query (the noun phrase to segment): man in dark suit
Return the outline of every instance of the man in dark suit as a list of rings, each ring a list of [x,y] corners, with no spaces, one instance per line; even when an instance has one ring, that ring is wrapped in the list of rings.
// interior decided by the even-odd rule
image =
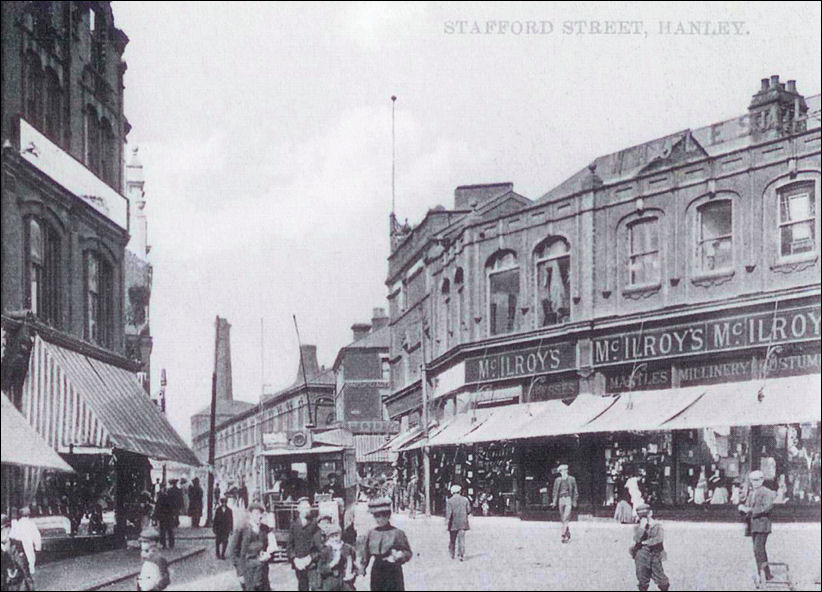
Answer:
[[[469,516],[471,512],[471,505],[468,499],[461,495],[461,485],[455,484],[451,486],[451,496],[446,503],[446,525],[450,535],[449,550],[451,558],[455,559],[455,551],[460,561],[464,561],[465,549],[465,531],[469,530]]]
[[[764,477],[762,471],[756,470],[750,473],[749,478],[752,489],[744,503],[738,506],[739,510],[748,515],[750,522],[750,533],[752,538],[754,554],[759,575],[764,573],[766,580],[773,579],[768,564],[768,558],[766,549],[767,539],[772,530],[770,513],[773,508],[776,493],[763,485]]]
[[[233,513],[231,509],[227,507],[227,500],[225,496],[220,499],[220,505],[215,509],[213,520],[213,531],[215,535],[216,557],[219,559],[225,559],[226,548],[233,529]]]
[[[569,475],[567,464],[561,464],[558,468],[560,475],[554,482],[552,500],[552,508],[555,507],[559,509],[560,520],[562,525],[562,543],[566,543],[570,541],[570,530],[569,525],[572,508],[577,507],[578,497],[578,491],[576,481],[574,477]]]
[[[201,519],[203,507],[203,491],[200,485],[199,479],[195,477],[188,489],[189,502],[189,506],[188,510],[191,521],[192,528],[198,528]]]
[[[165,487],[161,487],[157,497],[154,513],[154,517],[158,524],[159,530],[159,540],[164,550],[167,546],[171,549],[174,549],[175,541],[176,515],[173,503],[168,491]]]

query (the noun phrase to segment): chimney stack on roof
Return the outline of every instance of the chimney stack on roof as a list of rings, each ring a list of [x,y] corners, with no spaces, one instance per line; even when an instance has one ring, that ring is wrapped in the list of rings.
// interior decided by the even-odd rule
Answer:
[[[317,345],[301,345],[300,350],[301,359],[298,361],[297,376],[294,383],[304,383],[303,370],[303,364],[305,372],[305,380],[310,381],[320,374],[321,372],[317,357]]]
[[[372,327],[372,331],[376,331],[388,325],[389,321],[389,318],[386,313],[384,308],[380,307],[373,308],[371,323]]]
[[[371,329],[371,325],[367,323],[356,323],[351,326],[353,340],[356,341],[364,337],[369,333]]]

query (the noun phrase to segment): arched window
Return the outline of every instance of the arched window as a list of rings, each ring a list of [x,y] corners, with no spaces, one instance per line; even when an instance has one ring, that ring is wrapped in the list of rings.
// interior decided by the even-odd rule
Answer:
[[[442,283],[440,293],[440,321],[438,331],[440,338],[439,342],[442,350],[448,350],[450,339],[452,333],[451,318],[451,308],[452,304],[451,295],[451,287],[449,279],[445,278]]]
[[[100,174],[100,144],[101,140],[100,125],[96,111],[92,106],[88,106],[85,113],[84,126],[84,134],[86,165],[90,170],[99,176]]]
[[[544,327],[567,322],[570,318],[570,249],[568,243],[562,238],[550,238],[540,243],[534,251],[535,267],[537,317],[538,327]]]
[[[458,344],[461,340],[462,325],[465,312],[464,299],[465,301],[464,286],[464,275],[463,268],[459,267],[455,272],[454,277],[455,311],[454,311],[452,324],[455,337],[454,342]]]
[[[62,128],[62,89],[57,74],[52,70],[48,68],[46,78],[47,91],[46,96],[45,123],[45,132],[57,145],[63,145]]]
[[[26,221],[25,229],[26,251],[26,279],[25,279],[27,307],[42,321],[53,326],[59,326],[59,281],[60,259],[60,240],[57,234],[49,225],[34,217],[29,217]]]
[[[87,340],[105,347],[111,347],[113,336],[113,267],[95,251],[87,251],[86,256],[85,292],[86,296],[86,327],[85,336]]]
[[[697,217],[696,258],[695,262],[697,271],[705,273],[733,268],[733,240],[732,201],[726,199],[707,202],[697,208]]]
[[[519,283],[519,268],[517,264],[516,254],[512,251],[500,251],[490,257],[486,263],[488,294],[489,331],[492,336],[511,332],[517,330],[517,307],[520,288]]]
[[[33,53],[28,53],[26,59],[25,86],[25,118],[39,129],[43,130],[43,110],[44,88],[44,75],[39,57]]]
[[[660,265],[659,218],[654,217],[637,220],[628,225],[628,286],[643,286],[659,284],[661,275]]]

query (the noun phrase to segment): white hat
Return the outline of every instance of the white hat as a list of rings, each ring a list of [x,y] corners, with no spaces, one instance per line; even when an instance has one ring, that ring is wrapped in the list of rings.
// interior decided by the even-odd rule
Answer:
[[[459,484],[455,484],[451,486],[450,490],[452,494],[460,492],[462,488],[461,487]]]
[[[749,475],[750,480],[764,480],[764,475],[762,471],[758,470],[753,470]]]

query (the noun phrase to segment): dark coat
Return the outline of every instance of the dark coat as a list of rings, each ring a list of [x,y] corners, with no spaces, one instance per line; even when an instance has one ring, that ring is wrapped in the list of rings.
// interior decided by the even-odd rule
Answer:
[[[750,492],[751,499],[747,500],[747,505],[750,509],[750,513],[751,533],[770,533],[772,529],[770,514],[773,508],[776,495],[774,491],[768,488],[762,486]]]
[[[174,525],[177,515],[174,508],[173,502],[168,491],[164,492],[160,491],[157,496],[157,499],[154,511],[154,517],[162,526]]]
[[[323,539],[322,532],[318,525],[313,520],[309,520],[307,524],[303,525],[298,518],[295,518],[291,524],[289,530],[289,537],[287,547],[288,556],[290,561],[297,557],[304,557],[311,554],[313,560],[312,566],[316,567],[316,563],[323,546]]]
[[[203,506],[203,492],[202,488],[193,484],[188,487],[189,503],[189,515],[195,516],[199,516],[202,514]]]
[[[459,494],[454,494],[446,501],[446,523],[448,531],[469,530],[469,516],[471,512],[471,506],[469,500],[465,497]]]
[[[326,591],[347,590],[354,589],[344,581],[347,562],[351,562],[352,568],[356,569],[356,551],[351,545],[343,544],[341,551],[341,557],[339,562],[333,566],[329,565],[333,557],[333,550],[328,546],[324,546],[319,556],[318,563],[318,569],[321,580],[321,590]]]
[[[574,477],[569,475],[567,478],[570,486],[570,492],[573,506],[576,507],[578,499],[578,490],[576,481]],[[560,485],[563,477],[559,477],[554,481],[552,499],[555,506],[558,502]]]
[[[261,562],[258,558],[259,553],[268,549],[268,537],[269,529],[265,524],[261,524],[259,531],[255,533],[249,525],[244,526],[239,532],[239,546],[232,545],[233,558],[239,574],[245,578],[245,590],[262,590],[267,591],[271,589],[268,571],[268,562]]]
[[[231,509],[226,506],[219,505],[215,510],[213,520],[213,531],[218,538],[227,538],[233,530],[233,513]]]
[[[371,530],[366,537],[363,554],[363,566],[367,568],[373,556],[374,561],[371,571],[371,591],[390,591],[405,590],[402,565],[411,559],[413,555],[407,538],[404,532],[389,524],[384,527],[378,527]],[[386,562],[385,559],[393,549],[403,553],[398,562],[392,563]]]

